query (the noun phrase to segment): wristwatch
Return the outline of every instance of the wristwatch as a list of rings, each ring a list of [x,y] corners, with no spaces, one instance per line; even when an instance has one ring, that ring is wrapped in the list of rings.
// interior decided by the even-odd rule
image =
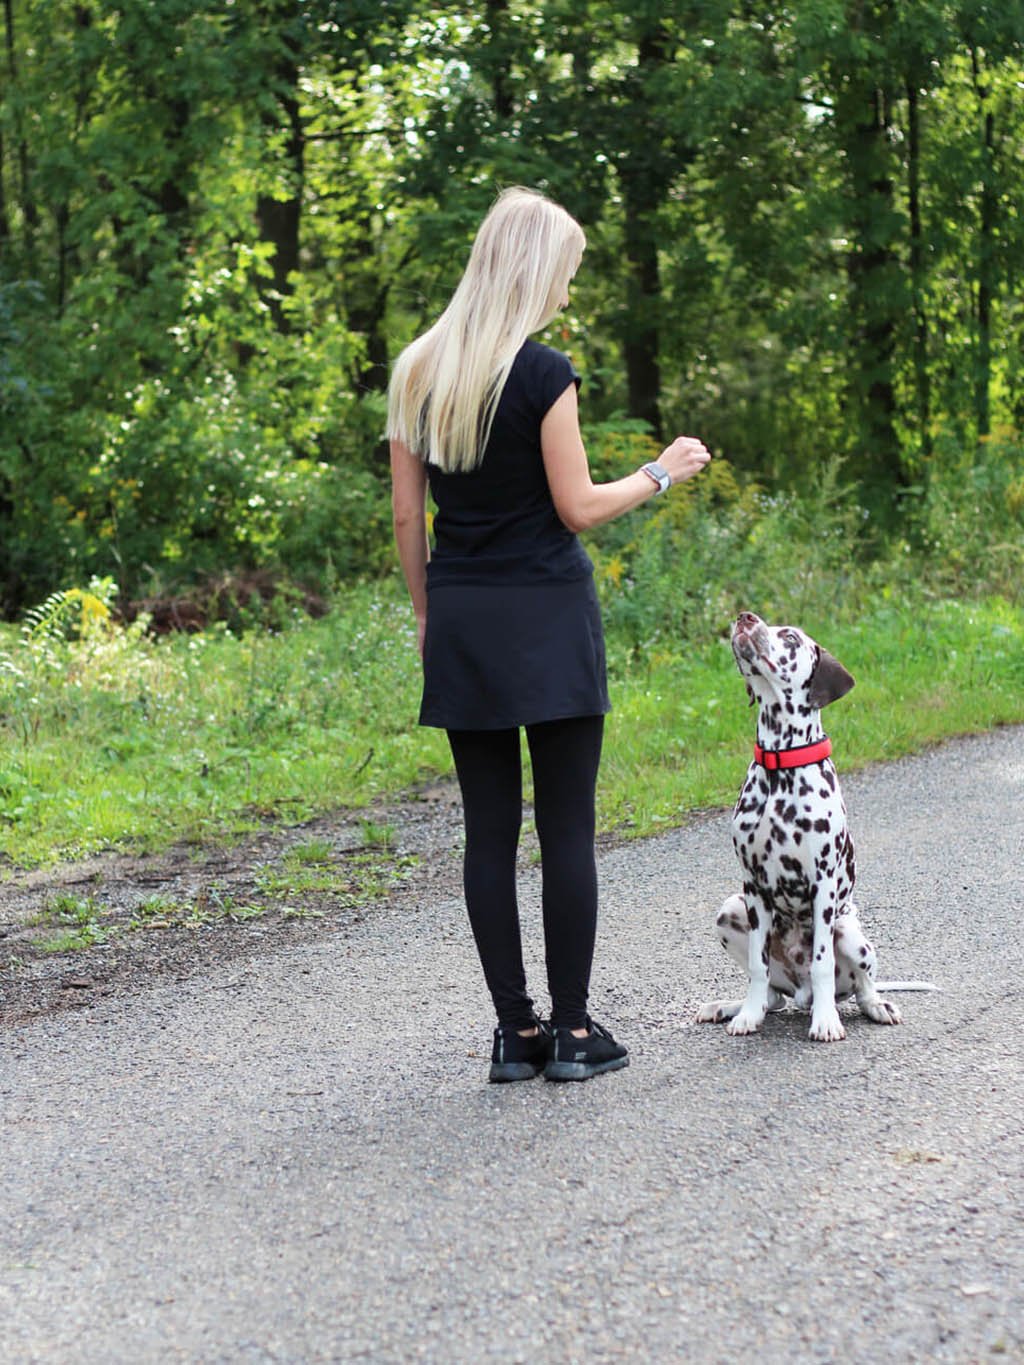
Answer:
[[[651,478],[658,486],[658,494],[663,493],[668,490],[672,482],[671,477],[662,465],[653,461],[645,464],[641,467],[643,472]]]

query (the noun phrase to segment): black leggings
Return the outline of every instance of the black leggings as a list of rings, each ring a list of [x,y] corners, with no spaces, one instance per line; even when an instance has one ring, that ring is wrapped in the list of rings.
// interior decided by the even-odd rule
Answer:
[[[526,726],[534,784],[534,808],[542,862],[542,900],[548,984],[552,1002],[552,1023],[557,1027],[584,1028],[596,926],[597,886],[594,845],[596,781],[600,758],[604,718],[600,714]],[[522,784],[519,729],[491,731],[447,731],[462,793],[466,833],[464,884],[468,913],[486,979],[501,1026],[525,1029],[533,1025],[533,1003],[526,990],[516,892],[516,858],[522,815]]]

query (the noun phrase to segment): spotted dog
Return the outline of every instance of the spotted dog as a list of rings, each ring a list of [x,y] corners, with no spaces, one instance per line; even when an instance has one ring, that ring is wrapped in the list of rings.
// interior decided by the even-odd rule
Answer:
[[[898,1007],[880,997],[875,985],[876,955],[861,928],[852,898],[855,877],[854,850],[828,738],[821,727],[820,710],[852,689],[855,680],[837,660],[798,628],[769,626],[753,613],[742,613],[732,627],[732,648],[752,704],[759,704],[756,751],[733,814],[732,837],[743,872],[743,893],[728,897],[717,916],[716,928],[725,950],[747,970],[749,983],[745,1001],[709,1001],[697,1012],[699,1022],[724,1022],[731,1034],[749,1034],[759,1029],[767,1012],[784,1008],[787,997],[811,1013],[809,1037],[821,1041],[837,1041],[846,1036],[835,1002],[855,994],[860,1011],[879,1024],[901,1023]]]

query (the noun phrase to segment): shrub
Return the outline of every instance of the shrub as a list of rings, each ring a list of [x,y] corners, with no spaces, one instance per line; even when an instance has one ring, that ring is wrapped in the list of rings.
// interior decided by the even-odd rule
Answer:
[[[827,616],[838,592],[852,594],[862,590],[862,578],[853,573],[864,516],[850,488],[841,482],[839,461],[824,466],[817,491],[802,498],[790,493],[767,495],[755,481],[742,481],[726,460],[716,459],[699,478],[646,505],[635,518],[624,519],[611,537],[601,528],[589,539],[609,632],[627,640],[633,650],[647,649],[659,640],[705,641],[720,635],[738,611],[748,609],[776,621],[786,618],[796,621]],[[632,533],[624,540],[624,526]]]
[[[912,548],[924,550],[931,578],[952,590],[973,596],[980,586],[1014,601],[1020,599],[1024,577],[1024,442],[1016,432],[1001,431],[981,441],[977,447],[967,447],[948,434],[940,439],[919,485],[912,489],[908,498],[908,532]]]

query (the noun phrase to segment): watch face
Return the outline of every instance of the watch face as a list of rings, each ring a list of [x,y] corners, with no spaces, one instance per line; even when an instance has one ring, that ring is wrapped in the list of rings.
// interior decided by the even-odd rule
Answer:
[[[671,478],[667,472],[659,463],[652,461],[642,466],[643,471],[649,475],[658,485],[658,492],[661,493],[667,490],[671,485]]]

